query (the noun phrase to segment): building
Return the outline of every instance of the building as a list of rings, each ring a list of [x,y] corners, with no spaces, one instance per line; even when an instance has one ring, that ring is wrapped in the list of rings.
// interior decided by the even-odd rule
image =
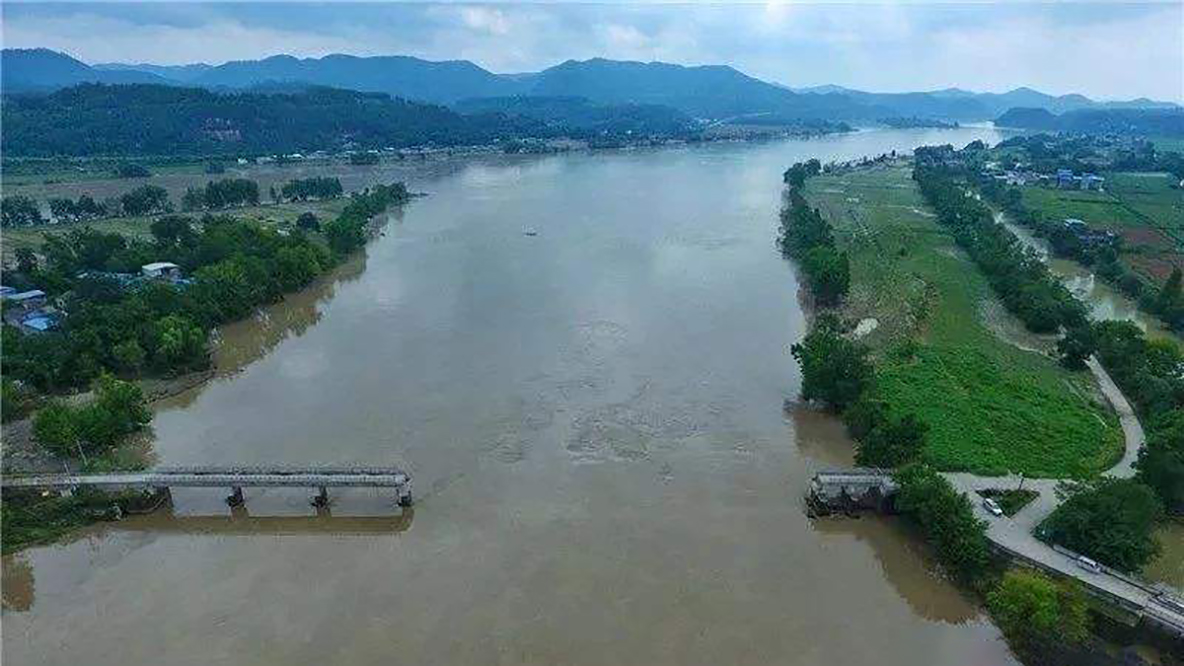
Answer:
[[[176,280],[181,278],[180,266],[170,262],[154,262],[142,266],[142,275],[146,278],[150,279],[169,280]]]
[[[10,309],[25,313],[47,306],[47,297],[44,291],[37,289],[18,293],[8,293],[3,295],[3,299],[8,305]]]
[[[1102,191],[1105,179],[1104,178],[1091,173],[1086,173],[1081,176],[1080,183],[1080,189],[1085,190],[1091,190]]]
[[[1081,182],[1081,178],[1074,175],[1073,171],[1069,169],[1058,169],[1056,176],[1056,184],[1059,189],[1079,189]]]
[[[56,327],[61,320],[61,314],[49,304],[47,296],[42,290],[33,290],[17,293],[10,288],[4,288],[0,293],[5,303],[3,318],[4,323],[15,327],[26,333],[42,333]]]

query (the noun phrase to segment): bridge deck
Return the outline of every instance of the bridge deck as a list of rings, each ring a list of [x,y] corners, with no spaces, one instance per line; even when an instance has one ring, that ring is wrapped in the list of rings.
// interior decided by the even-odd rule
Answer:
[[[103,474],[57,474],[22,476],[5,476],[0,479],[0,485],[6,488],[71,488],[84,486],[108,488],[141,486],[152,487],[403,487],[409,484],[410,478],[406,473],[396,468],[364,467],[326,467],[306,468],[284,467],[187,467],[183,468],[163,468],[149,471]]]

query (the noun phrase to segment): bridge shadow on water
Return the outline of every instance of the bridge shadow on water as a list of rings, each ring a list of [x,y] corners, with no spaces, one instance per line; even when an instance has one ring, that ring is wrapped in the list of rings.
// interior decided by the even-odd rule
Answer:
[[[365,502],[350,502],[349,499],[322,507],[307,506],[307,515],[272,515],[252,513],[248,504],[231,508],[222,505],[220,513],[179,513],[171,501],[164,501],[153,511],[140,515],[130,515],[119,521],[97,524],[91,529],[78,531],[50,547],[68,546],[77,542],[98,538],[103,534],[130,533],[173,535],[218,536],[291,536],[378,537],[398,534],[409,530],[414,520],[415,508],[388,507],[381,515],[348,515],[349,511],[374,509]],[[24,612],[32,608],[36,599],[36,580],[33,554],[25,551],[4,556],[0,589],[3,609],[7,612]],[[273,503],[262,511],[290,509],[291,504],[277,506]],[[197,510],[209,510],[199,504]]]
[[[194,515],[176,512],[170,502],[150,514],[132,517],[110,525],[112,530],[191,534],[232,535],[309,535],[359,536],[391,534],[408,531],[414,519],[414,508],[393,509],[389,515],[336,515],[332,505],[315,509],[315,515],[253,515],[247,506],[232,507],[225,515]]]

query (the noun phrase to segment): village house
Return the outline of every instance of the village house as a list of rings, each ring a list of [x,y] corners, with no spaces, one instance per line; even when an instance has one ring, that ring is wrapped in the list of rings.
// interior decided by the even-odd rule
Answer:
[[[61,315],[54,307],[50,306],[46,292],[36,289],[18,293],[10,287],[0,288],[0,298],[4,300],[3,323],[16,327],[24,333],[41,333],[52,329],[61,321]]]
[[[155,280],[161,280],[172,281],[182,278],[180,268],[177,264],[170,262],[155,262],[143,265],[141,270],[143,277]]]

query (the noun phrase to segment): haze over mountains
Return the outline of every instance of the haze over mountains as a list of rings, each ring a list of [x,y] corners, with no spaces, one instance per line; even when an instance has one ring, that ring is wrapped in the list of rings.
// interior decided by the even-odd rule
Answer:
[[[463,107],[476,98],[541,97],[584,98],[597,105],[660,105],[697,118],[718,119],[751,116],[861,121],[892,117],[914,117],[965,121],[990,120],[1015,107],[1042,109],[1056,114],[1083,109],[1137,108],[1178,108],[1173,104],[1141,99],[1124,102],[1098,102],[1080,95],[1053,96],[1023,87],[1004,93],[976,93],[958,89],[910,93],[872,93],[831,86],[795,89],[753,78],[727,65],[692,66],[593,59],[582,61],[570,60],[536,73],[505,75],[493,73],[465,60],[434,62],[407,56],[360,57],[336,54],[318,58],[298,58],[286,55],[214,65],[163,66],[148,64],[106,64],[90,66],[67,55],[46,49],[7,49],[2,52],[4,92],[46,92],[84,82],[114,83],[150,83],[199,87],[215,90],[262,90],[303,85],[325,86],[365,92],[380,92],[407,99]]]

